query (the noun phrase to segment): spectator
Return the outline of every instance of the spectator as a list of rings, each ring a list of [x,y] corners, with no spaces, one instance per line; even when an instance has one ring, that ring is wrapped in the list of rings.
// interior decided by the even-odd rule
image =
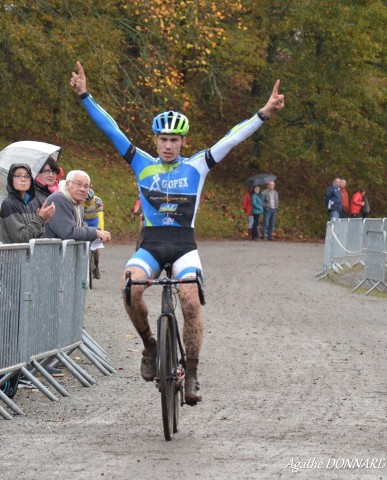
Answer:
[[[339,218],[342,210],[342,200],[340,187],[341,183],[341,179],[339,177],[335,177],[334,181],[333,181],[332,185],[328,186],[325,196],[325,204],[328,211],[329,216],[330,220],[335,220]]]
[[[100,197],[96,196],[93,189],[89,187],[88,193],[82,205],[84,213],[84,221],[88,226],[97,228],[104,231],[104,218],[103,203]],[[100,248],[96,248],[98,249],[92,251],[92,255],[94,256],[94,265],[93,278],[100,279],[99,263],[100,257]]]
[[[275,189],[275,183],[276,182],[272,181],[267,184],[267,188],[262,191],[261,195],[263,200],[264,216],[262,230],[262,238],[270,241],[274,240],[273,234],[276,214],[279,204],[279,197],[278,193]]]
[[[8,195],[1,204],[0,215],[0,239],[5,243],[25,243],[32,239],[43,237],[45,224],[55,213],[55,205],[47,206],[45,202],[40,202],[37,197],[32,179],[32,173],[29,165],[21,163],[13,163],[8,171],[7,186]],[[3,390],[10,398],[14,397],[19,387],[31,386],[33,384],[17,373],[10,381],[6,383]],[[63,375],[62,371],[50,367],[48,370],[50,374]]]
[[[243,198],[242,202],[242,206],[243,210],[248,216],[248,234],[249,238],[252,238],[252,233],[253,219],[252,208],[251,197],[253,190],[253,189],[249,187],[248,191],[246,193]]]
[[[43,203],[49,195],[59,189],[59,181],[63,176],[63,170],[58,164],[54,157],[50,156],[44,164],[35,178],[34,182],[35,192],[40,205],[44,204]]]
[[[340,181],[340,185],[342,204],[342,209],[340,213],[340,218],[347,218],[349,215],[349,198],[348,193],[346,187],[347,183],[345,179],[342,178]]]
[[[46,222],[54,216],[55,210],[55,203],[49,206],[44,202],[41,207],[36,197],[30,166],[22,163],[13,163],[9,170],[7,180],[7,187],[8,195],[1,204],[0,213],[0,235],[2,243],[26,243],[35,238],[39,238],[43,236]]]
[[[257,185],[253,187],[253,191],[251,195],[252,211],[253,216],[252,235],[252,241],[259,241],[259,220],[260,216],[263,212],[263,202],[262,198],[260,194],[260,187],[261,186]]]
[[[363,204],[361,211],[363,219],[364,218],[368,218],[370,213],[370,206],[368,198],[368,195],[366,191],[365,190],[363,194],[363,198],[364,206]]]
[[[367,192],[364,189],[360,188],[353,195],[351,199],[350,208],[350,216],[354,218],[360,218],[362,217],[361,210],[365,203],[363,199],[363,195]]]
[[[82,241],[92,241],[99,237],[104,242],[111,241],[111,236],[109,232],[85,225],[83,219],[83,215],[82,204],[86,197],[90,186],[90,177],[86,172],[78,170],[73,170],[68,173],[64,187],[50,195],[47,200],[47,204],[50,205],[55,202],[56,208],[56,215],[46,224],[45,235],[48,238],[72,239]]]

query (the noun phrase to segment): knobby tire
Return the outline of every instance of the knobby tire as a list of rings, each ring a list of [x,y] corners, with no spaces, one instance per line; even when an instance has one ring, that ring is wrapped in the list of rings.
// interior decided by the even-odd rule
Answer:
[[[164,315],[160,320],[159,353],[158,365],[159,369],[160,387],[162,411],[164,434],[166,440],[169,441],[172,439],[172,434],[177,431],[177,426],[176,422],[178,418],[178,413],[176,416],[176,403],[177,397],[175,383],[173,379],[173,372],[176,356],[176,347],[173,343],[173,335],[170,323],[170,318]]]

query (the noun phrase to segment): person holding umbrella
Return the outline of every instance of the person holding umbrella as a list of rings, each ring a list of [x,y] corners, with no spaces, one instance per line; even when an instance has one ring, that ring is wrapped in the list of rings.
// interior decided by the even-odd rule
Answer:
[[[252,241],[259,241],[259,220],[260,216],[263,212],[263,203],[262,198],[260,194],[260,186],[256,184],[253,188],[253,191],[251,195],[252,211],[253,216],[252,235]]]
[[[57,160],[53,156],[49,156],[46,161],[41,168],[38,173],[34,180],[35,194],[41,206],[50,194],[59,189],[59,180],[63,177],[64,173],[62,168],[58,164]]]
[[[263,200],[264,208],[264,216],[262,230],[262,238],[270,241],[274,241],[273,234],[276,214],[279,204],[279,198],[278,193],[275,189],[275,181],[271,181],[267,183],[267,188],[262,191],[261,195]]]

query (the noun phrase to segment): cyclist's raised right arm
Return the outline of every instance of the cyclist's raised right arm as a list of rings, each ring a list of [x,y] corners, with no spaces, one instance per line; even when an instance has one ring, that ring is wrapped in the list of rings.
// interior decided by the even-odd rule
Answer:
[[[118,152],[121,156],[125,155],[131,145],[130,141],[120,129],[115,121],[94,99],[88,92],[87,92],[80,96],[81,100],[93,121],[98,127],[112,142]]]
[[[93,98],[87,91],[86,78],[83,68],[80,62],[78,60],[76,63],[78,69],[78,73],[72,71],[72,76],[70,80],[70,84],[77,95],[81,97],[83,103],[92,119],[103,132],[112,142],[120,155],[124,156],[128,150],[131,144],[129,140],[119,128],[115,121]]]

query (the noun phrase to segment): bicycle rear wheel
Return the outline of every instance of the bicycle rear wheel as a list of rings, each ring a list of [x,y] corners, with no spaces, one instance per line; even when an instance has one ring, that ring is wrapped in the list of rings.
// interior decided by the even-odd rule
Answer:
[[[179,417],[176,414],[176,389],[174,375],[174,369],[176,357],[176,347],[173,341],[173,335],[170,323],[170,318],[165,315],[160,318],[160,325],[158,351],[159,385],[161,396],[162,413],[164,433],[165,439],[169,441],[172,439],[172,434],[177,431],[176,420]]]

